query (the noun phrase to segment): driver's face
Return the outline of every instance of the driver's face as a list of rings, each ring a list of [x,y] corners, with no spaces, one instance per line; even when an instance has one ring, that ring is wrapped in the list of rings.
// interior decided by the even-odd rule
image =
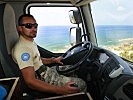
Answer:
[[[20,26],[19,26],[18,30],[19,30],[21,35],[23,35],[26,39],[30,40],[34,40],[32,39],[35,38],[37,34],[37,26],[34,26],[37,24],[35,19],[31,17],[23,17],[22,22],[23,25],[24,25],[26,26]],[[25,25],[31,25],[31,27],[28,27]]]

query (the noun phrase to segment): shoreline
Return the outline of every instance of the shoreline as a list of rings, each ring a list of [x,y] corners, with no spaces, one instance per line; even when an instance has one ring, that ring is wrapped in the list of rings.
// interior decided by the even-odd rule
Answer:
[[[125,51],[129,52],[130,53],[128,54],[133,53],[133,38],[129,38],[125,39],[122,39],[117,41],[122,42],[118,45],[109,46],[105,46],[103,47],[113,52],[118,55],[121,55],[119,54]]]

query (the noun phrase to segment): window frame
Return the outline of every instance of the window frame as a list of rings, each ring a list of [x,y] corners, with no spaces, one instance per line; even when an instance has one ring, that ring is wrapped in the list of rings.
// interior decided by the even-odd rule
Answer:
[[[25,13],[29,14],[28,13],[30,14],[30,8],[33,7],[74,7],[78,9],[80,13],[81,13],[79,9],[79,7],[76,7],[69,3],[30,3],[26,5],[25,9]],[[82,33],[85,33],[83,31],[83,27],[82,29]],[[81,23],[82,28],[83,26],[83,24]],[[70,38],[69,40],[69,45],[70,43]],[[83,38],[84,34],[83,36],[80,38]],[[68,34],[69,36],[71,35],[69,34]],[[65,52],[60,52],[63,53]],[[54,53],[56,53],[55,51]],[[74,24],[73,23],[73,25],[74,25]],[[47,48],[46,47],[46,49],[47,49]],[[69,48],[68,47],[68,49],[69,49]],[[51,50],[50,49],[50,51],[51,51]],[[52,52],[53,52],[53,51],[52,50]],[[58,53],[58,52],[57,51],[57,53]]]

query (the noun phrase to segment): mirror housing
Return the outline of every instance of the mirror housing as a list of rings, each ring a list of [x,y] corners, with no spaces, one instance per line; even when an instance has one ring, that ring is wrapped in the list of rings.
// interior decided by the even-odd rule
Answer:
[[[70,30],[70,38],[69,36],[70,40],[70,43],[72,46],[76,44],[81,42],[82,41],[81,38],[81,27],[80,29],[79,25],[82,21],[81,22],[81,17],[79,11],[77,10],[70,10],[69,13],[70,22],[73,24],[77,24],[77,27],[71,27]]]
[[[69,13],[70,22],[73,24],[80,24],[81,22],[81,18],[80,14],[78,10],[70,10]]]

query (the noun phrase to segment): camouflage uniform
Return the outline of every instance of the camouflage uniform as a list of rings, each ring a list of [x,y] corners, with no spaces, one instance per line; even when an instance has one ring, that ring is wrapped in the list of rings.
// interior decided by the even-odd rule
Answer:
[[[79,92],[83,91],[81,92],[86,92],[86,86],[87,88],[86,84],[82,79],[74,77],[67,77],[63,75],[58,74],[58,73],[55,68],[57,66],[54,66],[51,68],[48,67],[43,65],[43,66],[40,67],[37,72],[38,72],[39,76],[38,78],[41,80],[53,85],[59,86],[63,86],[68,82],[74,82],[79,86],[77,88],[81,91]]]

